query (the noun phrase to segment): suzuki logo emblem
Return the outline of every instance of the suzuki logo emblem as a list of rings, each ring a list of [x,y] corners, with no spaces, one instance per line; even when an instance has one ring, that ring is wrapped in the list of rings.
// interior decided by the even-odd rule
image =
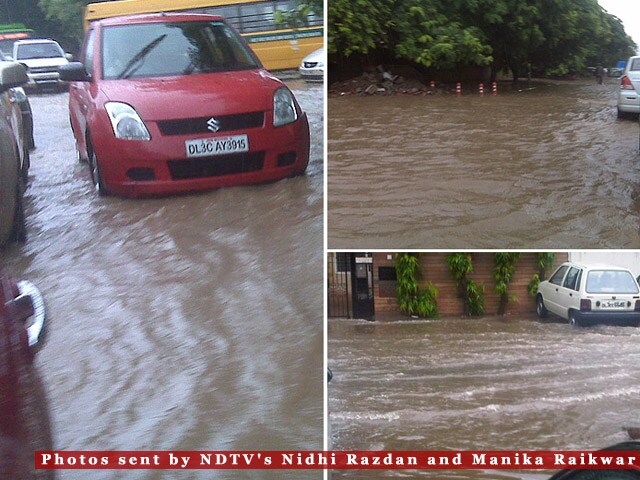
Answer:
[[[212,116],[207,122],[207,129],[215,133],[216,132],[220,129],[220,122],[214,118]]]

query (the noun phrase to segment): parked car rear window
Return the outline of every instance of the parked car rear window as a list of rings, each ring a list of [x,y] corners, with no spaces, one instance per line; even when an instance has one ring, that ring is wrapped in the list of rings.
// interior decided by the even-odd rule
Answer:
[[[606,270],[593,270],[588,273],[586,287],[587,293],[605,293],[634,294],[639,293],[638,286],[631,273],[626,271]]]
[[[40,58],[58,58],[64,56],[64,52],[54,43],[36,43],[34,44],[29,44],[19,45],[17,49],[16,60],[26,60]]]
[[[640,57],[633,59],[629,70],[636,71],[640,70]]]
[[[258,68],[259,64],[252,52],[247,48],[235,31],[223,22],[172,22],[168,23],[155,23],[108,27],[104,29],[103,40],[103,78],[110,79],[185,75],[192,74],[253,69]]]

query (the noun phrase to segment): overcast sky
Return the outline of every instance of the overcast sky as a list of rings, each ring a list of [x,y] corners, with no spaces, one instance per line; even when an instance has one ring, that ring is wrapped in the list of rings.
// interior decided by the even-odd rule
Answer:
[[[598,0],[599,3],[607,12],[616,16],[622,21],[625,28],[626,33],[632,37],[634,41],[640,49],[640,1],[636,0]]]

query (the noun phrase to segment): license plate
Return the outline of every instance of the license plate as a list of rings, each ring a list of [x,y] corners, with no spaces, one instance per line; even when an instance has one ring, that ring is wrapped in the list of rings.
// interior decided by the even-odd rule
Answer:
[[[249,143],[247,134],[224,137],[219,137],[202,139],[190,140],[185,141],[187,157],[198,157],[229,154],[249,151]]]
[[[621,309],[626,307],[627,302],[625,301],[619,301],[610,300],[606,301],[602,301],[601,304],[601,308],[610,309]]]

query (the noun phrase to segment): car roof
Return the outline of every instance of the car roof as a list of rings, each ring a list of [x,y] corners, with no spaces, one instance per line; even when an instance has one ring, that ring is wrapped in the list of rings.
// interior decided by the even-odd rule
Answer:
[[[630,271],[628,268],[620,266],[601,263],[597,263],[589,264],[578,262],[564,262],[561,266],[565,265],[572,266],[584,269],[591,270],[617,270]]]
[[[22,40],[18,40],[14,43],[17,44],[29,44],[48,43],[53,43],[57,44],[59,43],[54,40],[50,39],[24,39]]]
[[[174,22],[183,21],[202,21],[223,20],[223,17],[216,15],[188,13],[171,13],[159,12],[161,13],[143,14],[127,15],[107,18],[91,22],[92,25],[98,24],[102,26],[109,26],[124,25],[146,23]]]

